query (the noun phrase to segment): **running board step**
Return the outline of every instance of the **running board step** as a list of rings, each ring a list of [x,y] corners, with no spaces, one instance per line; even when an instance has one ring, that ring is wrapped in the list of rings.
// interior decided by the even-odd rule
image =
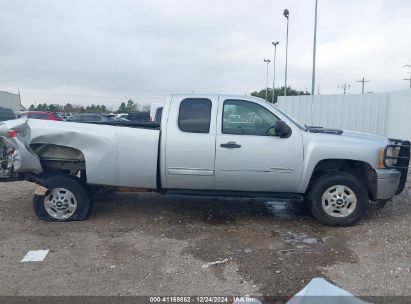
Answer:
[[[266,192],[259,192],[237,191],[226,191],[204,190],[189,190],[171,189],[166,191],[166,195],[185,196],[212,197],[222,197],[233,198],[237,197],[246,198],[255,198],[275,200],[281,201],[300,202],[304,201],[303,195],[295,193],[288,193]]]

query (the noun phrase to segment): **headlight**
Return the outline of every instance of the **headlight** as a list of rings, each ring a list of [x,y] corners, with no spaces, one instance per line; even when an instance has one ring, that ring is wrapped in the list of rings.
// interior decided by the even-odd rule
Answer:
[[[399,148],[393,147],[394,146],[390,146],[386,148],[381,148],[379,151],[379,168],[391,167],[395,167],[397,164],[398,159],[395,157],[398,157],[399,153]],[[384,163],[384,158],[385,160],[385,166]]]

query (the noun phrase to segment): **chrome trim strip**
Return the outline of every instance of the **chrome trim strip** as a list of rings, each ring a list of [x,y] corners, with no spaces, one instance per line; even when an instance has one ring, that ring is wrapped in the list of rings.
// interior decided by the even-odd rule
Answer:
[[[213,176],[214,174],[214,170],[205,169],[193,168],[168,168],[167,170],[168,174],[173,175],[186,175],[205,176]]]
[[[296,169],[292,168],[288,168],[278,167],[274,167],[270,169],[272,170],[270,171],[274,171],[284,173],[289,173],[294,171]]]

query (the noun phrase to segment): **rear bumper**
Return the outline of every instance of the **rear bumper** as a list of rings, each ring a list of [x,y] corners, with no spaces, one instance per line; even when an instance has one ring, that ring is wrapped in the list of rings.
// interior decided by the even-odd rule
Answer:
[[[388,200],[397,194],[402,191],[403,187],[400,182],[401,178],[403,172],[393,169],[376,169],[377,181],[377,200]]]

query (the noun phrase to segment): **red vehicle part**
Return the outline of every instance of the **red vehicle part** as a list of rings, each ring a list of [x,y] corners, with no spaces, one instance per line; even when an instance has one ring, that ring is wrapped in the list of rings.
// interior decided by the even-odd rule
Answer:
[[[24,112],[20,114],[20,117],[27,118],[35,119],[52,120],[59,121],[63,121],[63,119],[55,113],[53,112],[32,111],[31,111],[29,112]]]

